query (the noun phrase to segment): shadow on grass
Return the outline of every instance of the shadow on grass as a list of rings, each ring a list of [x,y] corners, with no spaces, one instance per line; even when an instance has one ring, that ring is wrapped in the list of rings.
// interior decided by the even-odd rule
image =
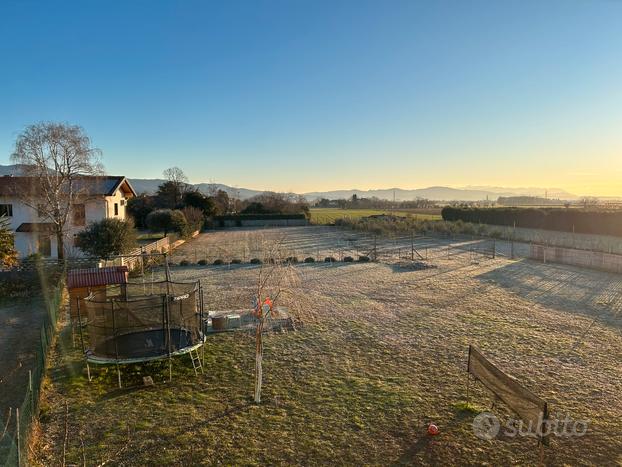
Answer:
[[[622,275],[591,270],[576,267],[548,264],[543,264],[528,260],[520,260],[476,276],[478,280],[511,290],[523,298],[553,309],[580,315],[590,318],[598,317],[601,322],[615,328],[622,328]]]
[[[422,430],[418,435],[417,440],[406,449],[397,461],[391,465],[412,465],[421,463],[423,461],[430,464],[436,464],[437,462],[435,451],[435,446],[441,446],[443,443],[443,434],[436,436],[429,435],[426,430]],[[474,417],[483,410],[469,403],[461,402],[453,405],[454,410],[454,414],[452,418],[446,422],[446,427],[452,427],[466,423],[472,423]]]
[[[220,421],[234,415],[240,414],[248,410],[255,403],[250,400],[231,406],[220,412],[214,414],[210,417],[192,424],[193,432],[200,428],[204,428],[215,422]],[[177,439],[182,437],[187,436],[187,432],[182,430],[177,435],[157,438],[157,443],[166,445],[170,450],[176,450],[184,444]],[[123,456],[123,461],[130,461],[139,458],[145,454],[145,446],[140,446],[132,450],[128,450]],[[199,453],[190,452],[190,457],[194,463],[196,460],[195,456]]]

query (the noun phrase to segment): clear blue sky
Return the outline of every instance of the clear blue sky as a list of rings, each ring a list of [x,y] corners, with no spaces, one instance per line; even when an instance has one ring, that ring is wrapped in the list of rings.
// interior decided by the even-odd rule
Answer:
[[[340,188],[359,188],[485,185],[563,187],[580,194],[622,194],[622,55],[622,2],[605,0],[375,1],[224,1],[219,3],[182,1],[62,1],[35,2],[3,0],[0,11],[0,163],[8,163],[15,137],[26,124],[47,119],[81,124],[103,152],[107,172],[135,177],[159,177],[163,169],[176,164],[186,171],[192,181],[213,181],[253,188],[301,191]]]

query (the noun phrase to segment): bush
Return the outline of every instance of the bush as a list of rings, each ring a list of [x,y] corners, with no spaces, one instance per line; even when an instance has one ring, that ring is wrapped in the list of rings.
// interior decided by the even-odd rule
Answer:
[[[14,247],[14,235],[10,227],[9,219],[3,215],[0,218],[0,265],[8,268],[17,265],[18,254]]]
[[[304,263],[313,263],[315,262],[315,258],[311,257],[308,257],[304,259]]]
[[[343,262],[353,262],[354,260],[354,258],[350,256],[347,256],[343,258]]]
[[[183,260],[181,260],[179,264],[181,266],[187,266],[189,265],[189,261],[185,259]]]
[[[294,256],[291,256],[286,258],[285,262],[291,264],[297,264],[299,262],[298,258]]]
[[[207,260],[203,259],[202,259],[198,261],[197,264],[203,266],[207,265]]]
[[[186,206],[181,211],[186,219],[187,225],[181,233],[185,237],[189,237],[193,232],[198,230],[200,231],[203,227],[203,223],[204,219],[203,212],[199,209],[194,207]]]
[[[121,255],[128,252],[137,245],[137,237],[132,220],[125,221],[113,218],[107,218],[97,222],[92,223],[84,230],[78,233],[76,240],[76,246],[85,252],[98,258],[108,259],[112,256]]]
[[[257,258],[253,258],[250,260],[250,264],[262,264],[262,263],[261,259]]]
[[[187,234],[188,228],[188,224],[184,215],[180,210],[162,209],[154,210],[147,216],[146,221],[147,225],[152,232],[157,232],[164,231],[165,236],[170,232],[177,232],[181,234]]]
[[[336,259],[333,257],[325,257],[324,262],[331,263],[336,262]]]
[[[230,263],[231,264],[240,264],[243,262],[239,259],[232,259]]]
[[[217,259],[212,263],[215,265],[223,265],[224,263],[225,262],[221,259]]]
[[[359,262],[367,262],[371,261],[370,257],[366,256],[359,256],[358,259]]]

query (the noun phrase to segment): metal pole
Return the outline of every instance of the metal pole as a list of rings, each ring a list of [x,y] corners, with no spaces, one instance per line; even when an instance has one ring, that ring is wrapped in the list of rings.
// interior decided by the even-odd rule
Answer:
[[[35,418],[34,417],[34,412],[35,408],[34,401],[33,387],[32,372],[33,371],[29,370],[29,390],[30,394],[31,412],[31,419]]]
[[[200,332],[200,336],[202,347],[202,355],[201,362],[203,367],[205,361],[205,337],[204,320],[204,316],[203,312],[204,312],[203,290],[201,285],[199,285],[199,295],[200,319],[199,328]]]
[[[17,467],[21,467],[21,455],[20,448],[21,450],[20,443],[21,445],[20,438],[20,421],[19,408],[16,408],[16,432],[17,454]]]
[[[116,337],[117,337],[116,332],[115,312],[114,305],[114,300],[112,300],[111,303],[112,325],[113,331],[113,338],[115,345],[116,368],[117,369],[118,383],[119,388],[122,388],[120,368],[119,366],[118,343]]]
[[[165,307],[166,321],[166,328],[168,344],[169,370],[169,382],[172,381],[172,365],[171,344],[170,321],[170,309],[169,305],[170,301],[169,299],[170,297],[167,292],[166,299]],[[168,288],[168,281],[167,286]]]
[[[471,350],[472,348],[470,344],[469,346],[468,356],[467,365],[467,383],[466,400],[467,407],[470,401],[469,394],[470,373],[470,366]]]

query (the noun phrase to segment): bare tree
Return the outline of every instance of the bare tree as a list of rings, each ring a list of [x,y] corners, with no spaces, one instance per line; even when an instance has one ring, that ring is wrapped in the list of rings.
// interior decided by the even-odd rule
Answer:
[[[59,123],[45,122],[28,126],[17,138],[14,152],[11,157],[13,162],[24,165],[23,172],[25,176],[30,177],[24,185],[15,186],[15,194],[27,205],[38,211],[39,216],[50,220],[57,240],[58,259],[64,259],[64,233],[74,201],[86,190],[86,183],[79,183],[79,177],[86,175],[98,175],[103,173],[103,168],[100,162],[101,151],[91,146],[91,140],[80,126]]]
[[[268,245],[264,240],[264,260],[259,269],[253,302],[254,315],[256,319],[255,342],[255,379],[254,400],[258,405],[261,401],[261,396],[263,377],[263,335],[266,324],[273,316],[278,317],[278,304],[283,296],[298,284],[298,275],[284,254],[282,239]]]
[[[159,188],[162,188],[166,189],[163,191],[171,191],[173,196],[174,207],[181,202],[183,196],[188,189],[188,184],[189,180],[183,170],[176,166],[167,169],[163,171],[163,175],[167,182]],[[167,186],[169,190],[166,190]]]

